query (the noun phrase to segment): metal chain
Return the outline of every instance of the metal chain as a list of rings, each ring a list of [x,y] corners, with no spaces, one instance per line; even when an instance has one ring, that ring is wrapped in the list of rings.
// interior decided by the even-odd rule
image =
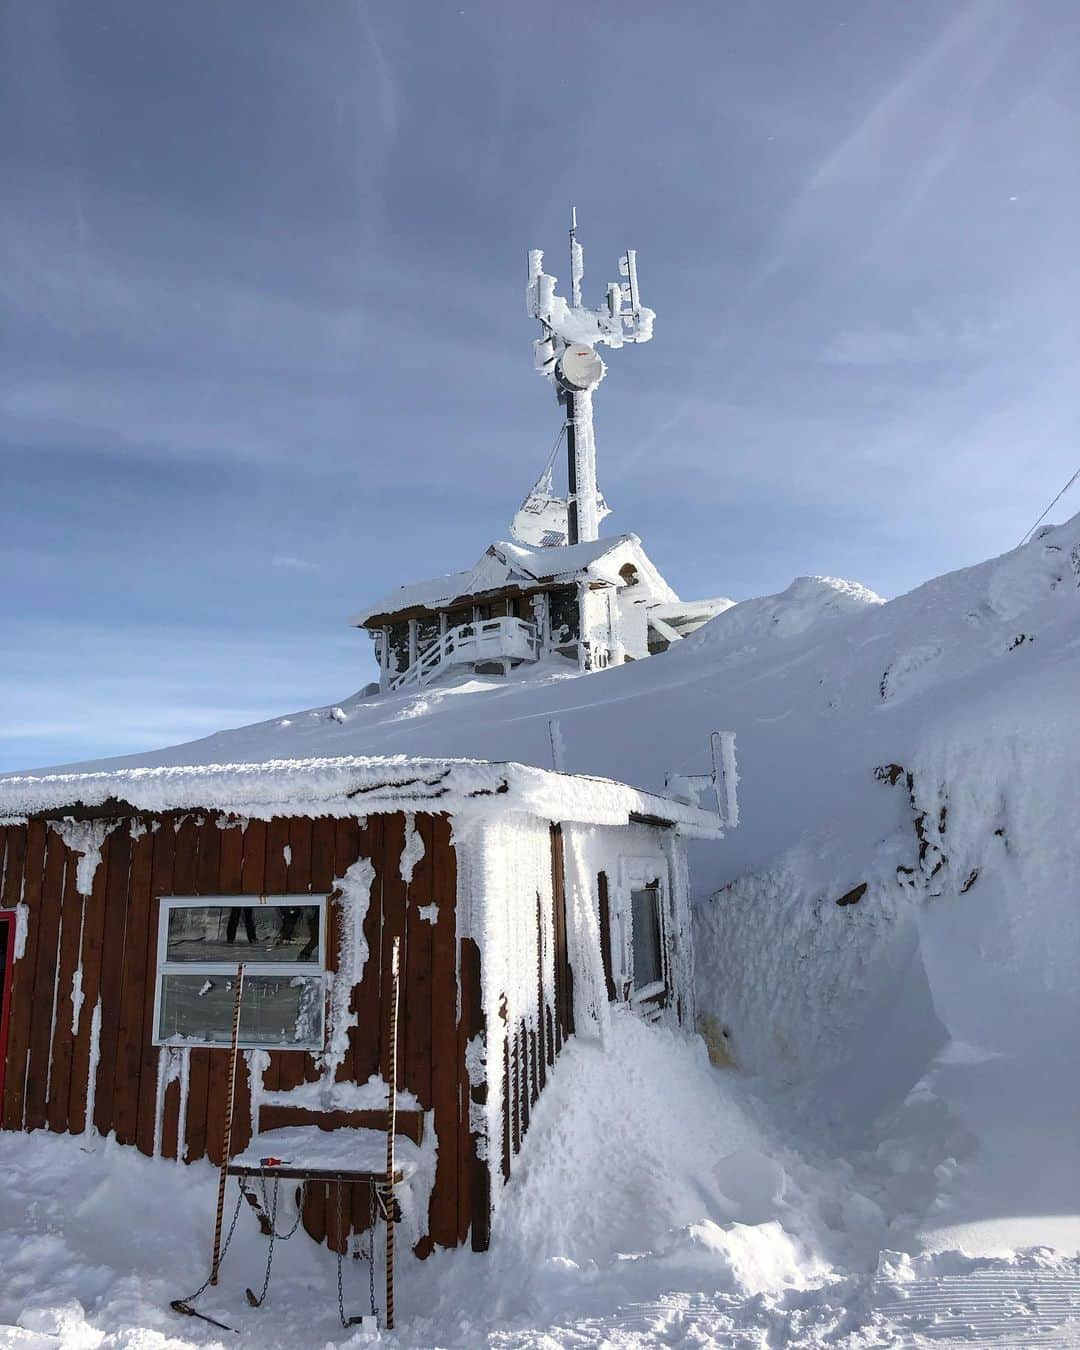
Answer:
[[[376,1182],[369,1181],[369,1224],[367,1248],[366,1252],[357,1239],[358,1249],[357,1253],[358,1259],[364,1259],[368,1262],[369,1282],[369,1298],[371,1315],[377,1318],[377,1309],[375,1291],[375,1239],[377,1215]],[[347,1328],[360,1319],[346,1318],[343,1300],[343,1278],[342,1273],[343,1253],[340,1249],[337,1253],[337,1285],[339,1316],[343,1327]],[[339,1237],[343,1236],[342,1198],[342,1182],[336,1183],[337,1197],[337,1229]]]
[[[236,1205],[223,1246],[221,1250],[218,1264],[219,1268],[226,1255],[234,1233],[245,1194],[244,1180],[238,1176],[238,1192]],[[192,1305],[197,1300],[210,1284],[212,1276],[212,1272],[195,1292],[182,1301]]]
[[[279,1241],[287,1241],[295,1234],[302,1220],[304,1208],[306,1201],[308,1184],[306,1180],[301,1183],[300,1194],[297,1204],[297,1216],[291,1228],[285,1233],[274,1232],[273,1236]],[[261,1185],[264,1213],[269,1213],[271,1207],[266,1190],[266,1173],[261,1173]],[[275,1191],[275,1205],[278,1179],[274,1178]]]
[[[337,1258],[337,1292],[339,1315],[342,1327],[348,1328],[350,1323],[345,1314],[343,1302],[343,1291],[342,1268],[343,1253],[339,1247],[336,1254]],[[337,1212],[337,1235],[340,1241],[343,1237],[342,1226],[342,1196],[343,1182],[339,1179],[335,1184]]]
[[[276,1217],[279,1189],[279,1178],[274,1177],[273,1192],[269,1218],[270,1227],[267,1263],[262,1289],[256,1298],[252,1298],[249,1289],[248,1294],[249,1300],[255,1308],[261,1306],[265,1299],[270,1282],[275,1240],[277,1236],[276,1229]],[[261,1173],[262,1182],[265,1198],[265,1173]]]

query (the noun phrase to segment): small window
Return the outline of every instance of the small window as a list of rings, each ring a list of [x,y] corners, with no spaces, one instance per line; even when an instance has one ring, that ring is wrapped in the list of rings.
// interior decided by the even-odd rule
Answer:
[[[389,648],[389,667],[391,671],[399,673],[408,669],[410,653],[410,633],[408,621],[404,621],[390,625],[388,632]]]
[[[160,907],[154,1043],[228,1047],[231,1037],[237,965],[245,963],[239,1034],[241,1047],[309,1050],[322,1049],[325,996],[325,896],[298,895],[274,897],[237,896],[204,898],[163,898]]]
[[[422,617],[417,620],[416,633],[416,647],[418,655],[422,655],[440,639],[440,625],[437,617]]]
[[[556,645],[563,645],[578,641],[580,634],[580,606],[576,588],[568,587],[549,592],[549,623],[552,641]]]
[[[633,960],[632,983],[635,994],[664,982],[663,966],[660,911],[660,887],[657,881],[641,889],[631,890],[631,905],[632,955]]]

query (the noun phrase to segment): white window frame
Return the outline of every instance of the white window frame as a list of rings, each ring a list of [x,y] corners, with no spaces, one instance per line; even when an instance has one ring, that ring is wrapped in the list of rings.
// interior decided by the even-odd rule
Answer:
[[[318,976],[322,987],[318,1039],[308,1043],[270,1044],[239,1039],[237,1048],[310,1053],[324,1049],[326,1028],[326,1005],[327,985],[326,952],[328,894],[299,893],[267,896],[259,895],[217,894],[197,896],[164,896],[159,898],[158,935],[156,951],[155,992],[152,1044],[159,1047],[228,1048],[231,1043],[173,1036],[163,1039],[159,1033],[164,975],[171,974],[235,976],[237,965],[243,960],[246,979],[252,976]],[[320,908],[318,961],[297,962],[244,960],[246,944],[237,944],[237,960],[230,962],[166,962],[169,912],[174,909],[193,908],[280,908],[314,906]]]
[[[660,855],[623,857],[620,861],[620,891],[617,912],[613,917],[617,930],[621,968],[615,984],[624,991],[623,995],[633,1006],[651,1000],[670,989],[670,967],[668,947],[668,914],[671,894],[667,859]],[[634,989],[632,915],[631,892],[648,889],[655,880],[658,888],[658,918],[662,980],[638,989]]]

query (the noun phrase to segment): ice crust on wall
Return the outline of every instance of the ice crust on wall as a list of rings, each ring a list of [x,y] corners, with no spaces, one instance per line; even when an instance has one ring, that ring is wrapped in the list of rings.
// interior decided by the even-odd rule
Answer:
[[[330,984],[327,1036],[327,1049],[318,1059],[327,1091],[331,1091],[335,1075],[348,1050],[348,1035],[350,1027],[355,1026],[358,1014],[349,1011],[354,989],[361,983],[369,952],[364,930],[375,873],[370,859],[362,858],[352,864],[333,888],[339,892],[336,908],[340,927],[338,969],[328,974]]]
[[[115,828],[115,824],[104,821],[82,821],[69,818],[49,821],[49,828],[59,836],[70,850],[80,855],[76,870],[75,887],[80,896],[88,899],[92,892],[94,878],[101,863],[101,850],[107,835]]]

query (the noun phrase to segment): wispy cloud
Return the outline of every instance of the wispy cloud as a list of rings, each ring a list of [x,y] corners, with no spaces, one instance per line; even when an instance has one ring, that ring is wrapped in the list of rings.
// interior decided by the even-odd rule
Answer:
[[[319,565],[304,558],[288,554],[277,554],[272,557],[272,566],[280,569],[304,572],[311,572],[319,570]]]

